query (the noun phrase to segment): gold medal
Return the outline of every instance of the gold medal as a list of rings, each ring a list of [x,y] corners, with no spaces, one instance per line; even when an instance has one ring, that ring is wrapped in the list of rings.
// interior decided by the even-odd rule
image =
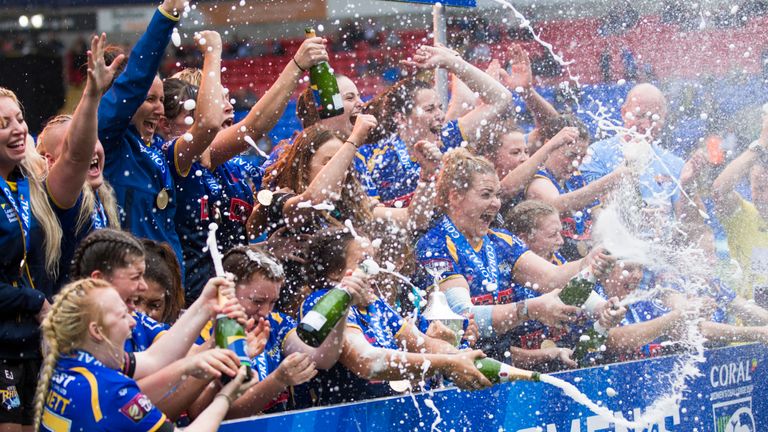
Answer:
[[[273,198],[273,194],[270,190],[266,189],[263,189],[258,192],[256,197],[258,202],[263,206],[267,206],[271,205]]]
[[[542,341],[540,348],[542,349],[555,348],[557,347],[554,341],[553,341],[549,339],[546,339]]]
[[[156,206],[161,210],[165,210],[168,205],[169,201],[169,196],[168,191],[164,188],[160,190],[161,191],[157,194],[156,201]]]

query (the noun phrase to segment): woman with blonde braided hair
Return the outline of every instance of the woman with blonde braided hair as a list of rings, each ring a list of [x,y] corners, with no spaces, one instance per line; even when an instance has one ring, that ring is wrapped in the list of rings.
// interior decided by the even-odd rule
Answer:
[[[92,431],[172,431],[176,428],[140,388],[136,381],[120,372],[124,358],[123,343],[130,335],[135,322],[117,291],[108,282],[92,279],[84,279],[67,285],[57,297],[42,326],[47,351],[35,398],[36,420],[34,424],[35,431],[85,430]],[[245,368],[241,368],[235,378],[220,391],[203,414],[185,430],[190,431],[213,431],[217,429],[232,401],[249,388],[256,380],[245,383]],[[221,358],[237,366],[236,356],[230,355]]]

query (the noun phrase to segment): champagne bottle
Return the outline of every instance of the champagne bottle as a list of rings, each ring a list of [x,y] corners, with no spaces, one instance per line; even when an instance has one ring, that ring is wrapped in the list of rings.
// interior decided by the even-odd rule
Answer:
[[[578,274],[572,278],[559,294],[560,299],[565,304],[582,308],[588,312],[593,313],[596,307],[605,300],[593,290],[597,281],[592,271],[591,267],[587,267]]]
[[[246,366],[247,375],[246,380],[252,379],[252,361],[247,352],[247,344],[245,332],[242,326],[234,319],[230,318],[224,314],[220,314],[216,316],[215,335],[215,342],[217,347],[233,351],[237,356],[240,361],[241,365]],[[220,305],[224,305],[227,299],[220,294],[218,300]],[[222,376],[222,381],[228,381],[231,377]]]
[[[319,347],[323,342],[336,324],[343,316],[350,304],[352,299],[348,291],[342,286],[338,286],[328,291],[301,320],[297,328],[297,333],[301,340],[312,347]],[[359,264],[353,275],[362,278],[367,278],[379,272],[379,266],[372,260],[366,260]]]
[[[484,375],[494,384],[504,383],[512,381],[523,380],[539,382],[540,380],[540,373],[517,368],[506,364],[491,358],[484,358],[475,361],[475,365],[478,369]]]
[[[323,62],[310,67],[310,87],[313,93],[318,112],[321,119],[329,118],[340,115],[344,113],[344,108],[342,98],[339,90],[337,81],[328,62]],[[306,38],[311,38],[316,36],[314,28],[305,28]]]
[[[573,358],[579,365],[579,367],[585,367],[594,366],[596,362],[602,358],[603,348],[608,336],[608,329],[605,328],[596,321],[592,327],[587,329],[580,337],[579,341],[573,351]]]

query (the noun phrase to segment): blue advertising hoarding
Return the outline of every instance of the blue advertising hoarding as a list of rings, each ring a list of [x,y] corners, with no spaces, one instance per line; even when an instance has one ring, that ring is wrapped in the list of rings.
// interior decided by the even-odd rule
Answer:
[[[223,432],[257,431],[262,432],[359,432],[412,431],[577,432],[768,432],[768,349],[762,344],[731,347],[708,351],[705,362],[700,365],[701,375],[692,379],[680,405],[667,407],[663,418],[646,430],[634,430],[612,424],[567,397],[557,388],[540,383],[521,382],[499,385],[483,391],[465,392],[454,389],[377,400],[231,421],[220,426]],[[632,419],[669,391],[669,373],[678,361],[676,356],[623,363],[556,374],[561,379],[573,383],[589,397],[627,419]],[[608,386],[616,391],[615,395],[606,393]]]
[[[432,4],[440,3],[445,6],[464,7],[476,7],[476,0],[386,0],[389,1],[393,1],[409,3]]]

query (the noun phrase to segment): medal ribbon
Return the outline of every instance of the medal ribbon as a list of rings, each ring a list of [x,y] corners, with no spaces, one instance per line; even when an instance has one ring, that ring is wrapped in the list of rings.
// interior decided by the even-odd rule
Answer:
[[[104,207],[97,192],[94,190],[95,198],[95,205],[94,210],[92,216],[92,222],[94,230],[104,229],[108,227],[108,220],[105,211]]]
[[[24,259],[26,264],[26,253],[30,243],[31,205],[29,199],[29,184],[26,178],[20,179],[17,183],[18,200],[5,179],[0,178],[0,187],[6,198],[13,208],[20,221],[22,232],[24,239]]]

